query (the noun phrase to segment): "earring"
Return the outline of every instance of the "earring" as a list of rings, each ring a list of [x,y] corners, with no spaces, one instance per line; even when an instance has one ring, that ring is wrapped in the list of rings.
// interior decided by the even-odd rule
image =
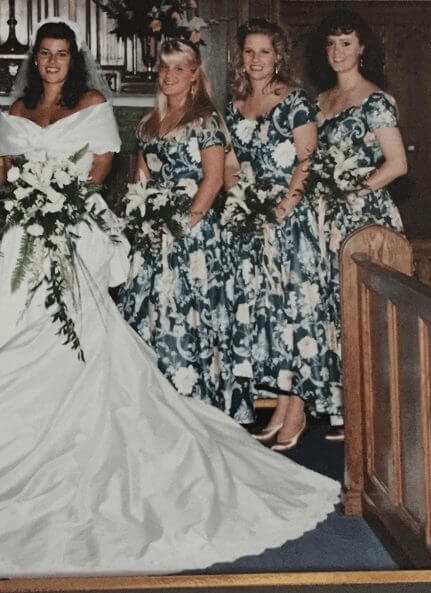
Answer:
[[[280,65],[277,63],[275,66],[275,74],[278,75],[280,69]]]
[[[194,97],[196,92],[195,83],[193,83],[190,90],[190,95],[193,99]]]
[[[359,69],[362,70],[364,69],[364,62],[362,54],[361,56],[359,65]]]
[[[244,73],[245,75],[246,71],[245,67],[244,66],[241,70],[243,74]]]

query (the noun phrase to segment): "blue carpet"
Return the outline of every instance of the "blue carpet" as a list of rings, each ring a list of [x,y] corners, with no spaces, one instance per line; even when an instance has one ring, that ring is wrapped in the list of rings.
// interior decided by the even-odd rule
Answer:
[[[333,571],[340,570],[398,570],[398,566],[365,520],[361,518],[344,516],[340,507],[313,530],[296,540],[287,542],[280,548],[267,550],[259,556],[250,556],[241,558],[232,563],[220,563],[209,568],[203,572],[211,574],[249,572]],[[343,481],[344,465],[344,448],[342,443],[329,442],[324,439],[328,427],[326,423],[311,421],[307,430],[298,447],[289,453],[290,458],[303,465],[340,481]]]

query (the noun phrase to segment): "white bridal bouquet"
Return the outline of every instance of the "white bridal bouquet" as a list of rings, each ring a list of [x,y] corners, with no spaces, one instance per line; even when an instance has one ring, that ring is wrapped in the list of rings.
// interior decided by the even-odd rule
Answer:
[[[260,235],[264,235],[264,225],[278,223],[274,209],[278,203],[287,193],[286,187],[274,184],[267,180],[257,178],[249,162],[243,162],[237,175],[238,179],[237,183],[227,190],[225,204],[221,216],[221,224],[233,233],[238,234],[254,233]]]
[[[106,210],[97,210],[93,197],[101,188],[80,172],[77,163],[89,149],[87,145],[67,159],[61,161],[49,160],[28,160],[21,165],[12,167],[7,174],[8,183],[0,188],[0,238],[12,227],[19,225],[23,230],[18,258],[11,279],[11,291],[14,292],[27,280],[28,306],[37,290],[44,285],[46,290],[45,307],[52,310],[52,321],[60,325],[57,333],[65,338],[64,344],[70,344],[71,348],[78,351],[78,358],[84,361],[84,355],[69,306],[77,307],[77,260],[76,241],[79,237],[75,226],[82,221],[90,226],[94,224],[109,235],[114,242],[118,240],[115,230],[110,227],[104,217]]]
[[[313,153],[308,170],[308,175],[303,192],[311,200],[323,199],[327,202],[334,202],[345,201],[348,194],[355,194],[359,190],[366,187],[366,180],[374,169],[373,167],[367,167],[360,164],[361,154],[345,141],[338,144],[333,144],[327,149],[318,149]]]
[[[124,231],[135,251],[145,248],[159,249],[164,236],[170,239],[181,239],[189,232],[188,217],[188,211],[190,200],[197,191],[197,184],[190,178],[177,183],[167,181],[159,182],[142,178],[136,183],[128,184],[128,190],[122,200],[126,223]]]

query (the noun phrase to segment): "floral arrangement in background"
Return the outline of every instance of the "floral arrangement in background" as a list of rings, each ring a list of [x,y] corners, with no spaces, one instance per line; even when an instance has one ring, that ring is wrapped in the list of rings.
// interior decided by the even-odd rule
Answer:
[[[274,208],[287,192],[286,188],[280,185],[276,185],[267,180],[257,178],[249,162],[243,162],[237,175],[238,179],[237,183],[227,190],[225,203],[221,216],[221,224],[235,234],[254,233],[263,236],[265,224],[278,224]]]
[[[198,7],[198,0],[93,0],[115,23],[115,27],[111,32],[123,40],[129,39],[135,36],[140,38],[147,37],[153,37],[159,40],[165,37],[180,37],[191,41],[197,44],[205,44],[201,37],[201,28],[206,27],[208,23],[194,14]],[[192,17],[188,18],[191,13]]]
[[[81,173],[77,163],[89,149],[85,147],[64,161],[42,160],[28,160],[21,165],[12,167],[7,174],[8,183],[0,188],[0,239],[11,227],[20,226],[23,230],[18,257],[11,279],[11,292],[16,291],[27,281],[27,306],[41,287],[46,288],[45,308],[52,311],[52,322],[59,325],[57,334],[64,338],[64,344],[69,344],[73,350],[77,350],[79,359],[85,361],[83,352],[71,309],[77,311],[79,303],[79,289],[77,275],[77,265],[86,265],[79,258],[76,249],[77,225],[82,222],[90,226],[95,225],[108,234],[113,242],[119,241],[118,231],[104,216],[106,211],[96,206],[100,186],[94,184],[88,176]]]

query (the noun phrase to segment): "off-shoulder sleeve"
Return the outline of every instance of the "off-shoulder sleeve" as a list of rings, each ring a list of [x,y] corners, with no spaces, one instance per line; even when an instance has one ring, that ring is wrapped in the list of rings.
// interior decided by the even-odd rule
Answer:
[[[314,122],[316,114],[316,106],[303,89],[297,89],[292,91],[293,95],[290,103],[286,100],[284,103],[284,108],[288,113],[289,123],[292,130],[303,125]]]
[[[364,103],[363,109],[364,109],[366,120],[370,129],[373,130],[380,128],[393,128],[398,127],[397,109],[395,99],[386,93],[380,92],[373,92]]]
[[[200,124],[201,124],[197,135],[199,148],[201,150],[215,146],[227,147],[228,141],[225,131],[223,129],[220,116],[214,112],[209,116],[201,120]]]

